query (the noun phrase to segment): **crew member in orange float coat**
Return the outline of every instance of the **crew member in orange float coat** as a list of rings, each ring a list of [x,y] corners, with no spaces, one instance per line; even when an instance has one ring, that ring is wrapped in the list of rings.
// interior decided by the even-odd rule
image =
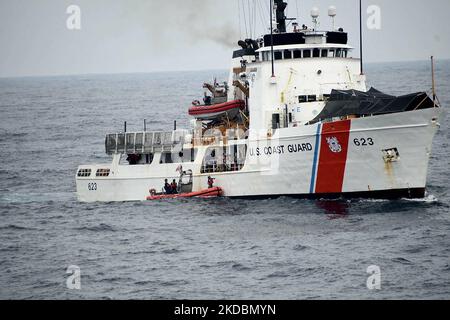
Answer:
[[[213,186],[215,179],[210,176],[208,176],[208,188],[210,189],[214,187],[215,186]]]
[[[175,179],[174,179],[171,184],[172,194],[177,194],[178,192],[178,186]]]

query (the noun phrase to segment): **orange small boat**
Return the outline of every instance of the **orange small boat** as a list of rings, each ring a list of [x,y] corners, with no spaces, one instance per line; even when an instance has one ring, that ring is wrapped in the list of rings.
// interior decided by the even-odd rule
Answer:
[[[202,105],[203,106],[192,106],[189,110],[189,115],[193,116],[198,119],[207,120],[211,120],[219,118],[226,116],[231,119],[235,117],[239,112],[245,108],[245,101],[241,100],[235,100],[219,104],[215,104],[206,106]]]
[[[212,188],[206,189],[196,192],[185,193],[179,194],[159,194],[151,195],[147,197],[147,200],[162,200],[167,199],[188,198],[192,198],[194,197],[203,198],[220,197],[222,194],[222,189],[219,187],[214,187]]]

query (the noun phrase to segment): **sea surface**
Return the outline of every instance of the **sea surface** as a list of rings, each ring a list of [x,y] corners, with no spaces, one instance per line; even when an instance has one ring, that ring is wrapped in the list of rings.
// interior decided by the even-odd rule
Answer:
[[[128,121],[128,130],[141,130],[144,117],[150,129],[170,131],[176,119],[179,126],[189,126],[187,109],[191,101],[201,97],[203,81],[226,80],[226,70],[195,72],[0,79],[0,299],[450,299],[450,193],[449,165],[450,159],[448,114],[440,121],[442,126],[435,140],[429,171],[428,194],[425,199],[390,201],[357,199],[350,201],[316,201],[285,198],[262,200],[197,199],[156,202],[110,203],[83,204],[77,202],[75,192],[75,175],[78,164],[107,163],[111,160],[104,154],[104,135],[123,129],[123,121]],[[431,89],[429,61],[405,63],[371,64],[366,69],[369,83],[383,92],[399,95]],[[445,109],[450,108],[450,61],[438,61],[436,71],[438,96]],[[66,284],[68,267],[75,265],[81,269],[81,290],[69,290]],[[369,290],[366,283],[369,276],[366,269],[374,264],[381,270],[381,290]]]

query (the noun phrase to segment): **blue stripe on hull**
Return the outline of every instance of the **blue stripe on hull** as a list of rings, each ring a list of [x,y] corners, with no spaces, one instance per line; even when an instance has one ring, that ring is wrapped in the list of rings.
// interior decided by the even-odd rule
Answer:
[[[321,130],[322,125],[320,124],[319,123],[317,127],[316,138],[315,147],[313,165],[311,177],[310,188],[310,193],[313,194],[315,189],[315,184],[317,167],[318,155],[319,149],[320,143],[319,145],[320,140]]]

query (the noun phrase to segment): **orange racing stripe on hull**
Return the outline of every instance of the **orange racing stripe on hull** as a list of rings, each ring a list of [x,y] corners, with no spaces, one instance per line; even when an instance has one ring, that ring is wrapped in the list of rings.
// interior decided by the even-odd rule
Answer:
[[[346,166],[349,144],[349,140],[351,124],[351,120],[344,120],[344,121],[325,123],[322,128],[321,143],[315,193],[340,193],[342,192]]]

